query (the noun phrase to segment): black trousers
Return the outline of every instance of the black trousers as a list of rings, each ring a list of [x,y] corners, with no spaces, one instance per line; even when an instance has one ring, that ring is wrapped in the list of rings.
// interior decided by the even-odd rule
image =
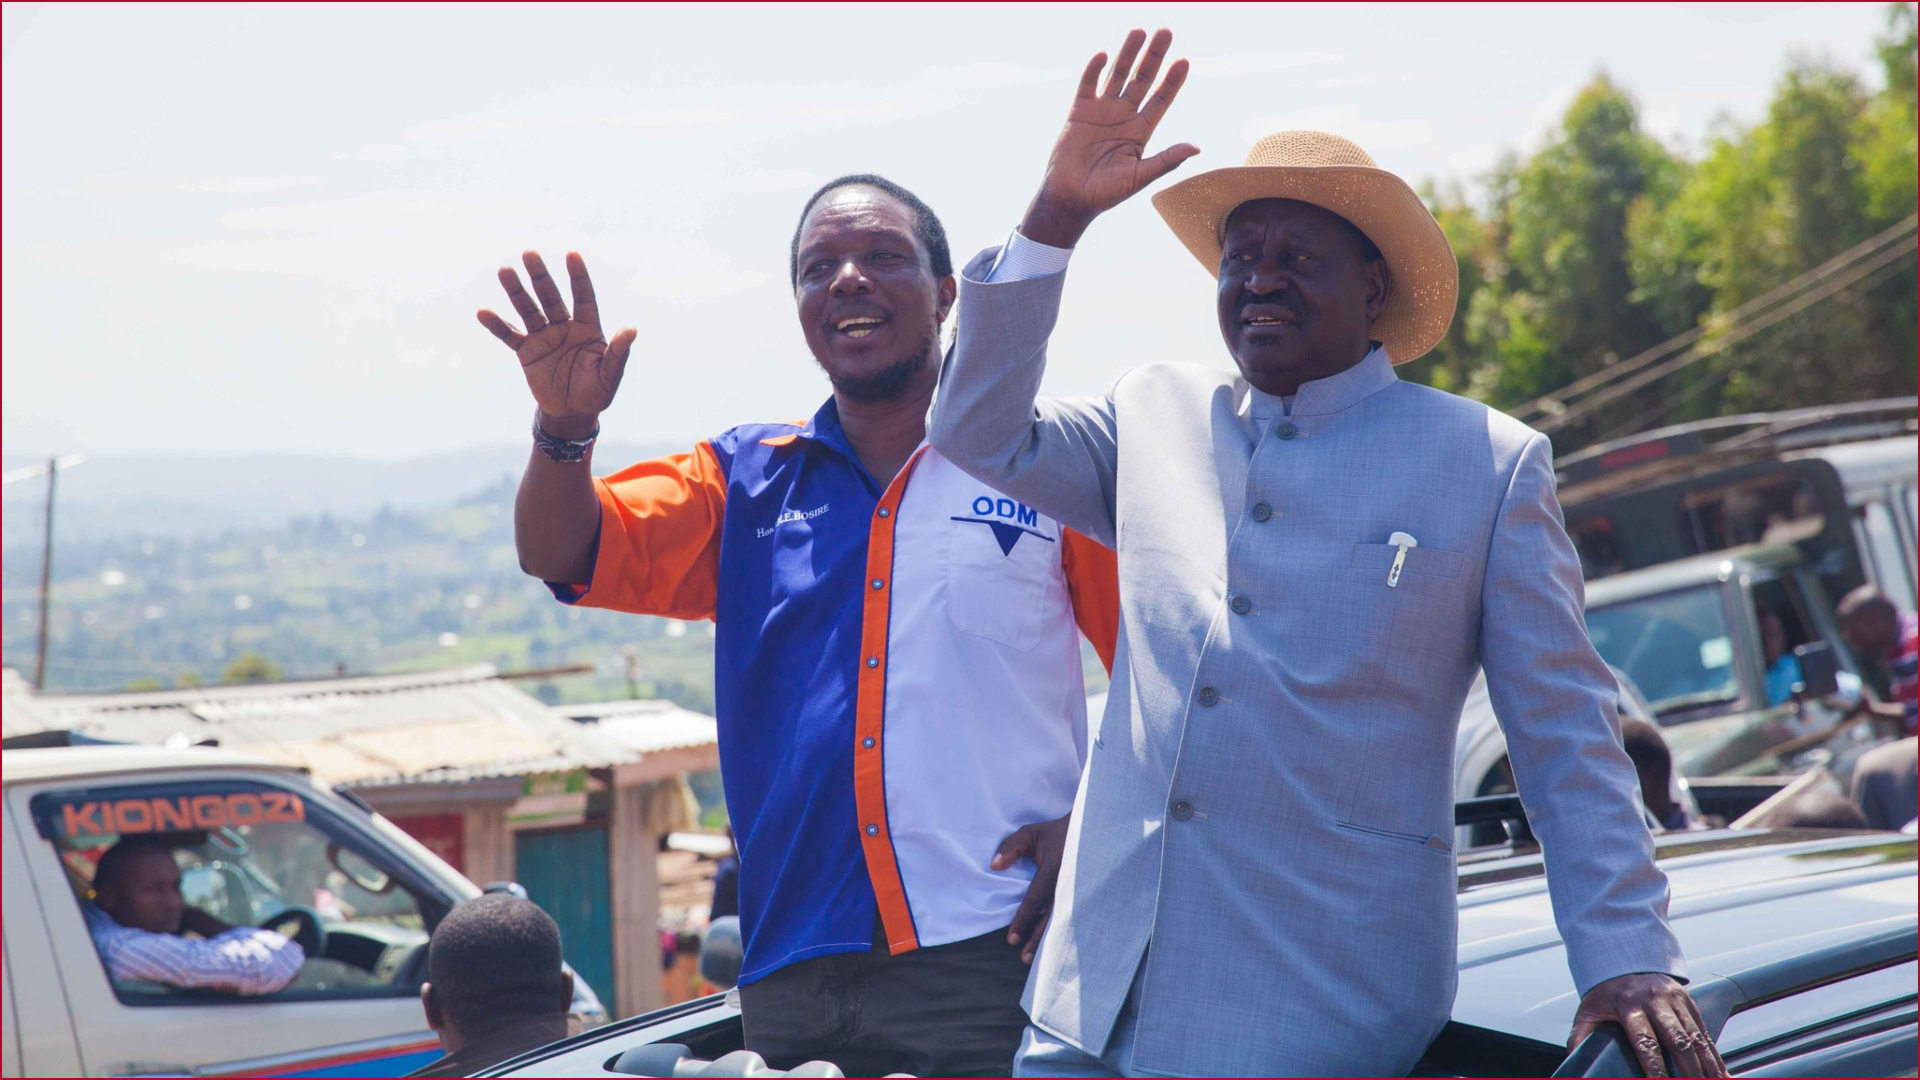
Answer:
[[[850,1077],[877,1077],[898,1071],[924,1077],[1009,1077],[1012,1060],[1028,1021],[1019,1003],[1029,970],[1002,929],[971,939],[890,956],[883,943],[868,952],[826,956],[791,964],[741,988],[745,1045],[777,1068],[789,1069],[809,1060],[831,1061]]]

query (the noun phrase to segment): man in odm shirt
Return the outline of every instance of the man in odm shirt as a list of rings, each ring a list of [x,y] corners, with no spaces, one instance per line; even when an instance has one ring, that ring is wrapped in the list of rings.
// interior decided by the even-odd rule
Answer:
[[[180,890],[181,874],[170,850],[156,841],[137,837],[118,841],[99,858],[93,883],[94,902],[85,909],[89,931],[113,981],[145,981],[180,987],[223,990],[245,995],[269,994],[282,989],[297,977],[305,958],[302,947],[279,933],[254,927],[235,928],[185,903]],[[180,936],[189,932],[199,935],[197,939]]]
[[[593,480],[586,454],[618,386],[635,330],[604,338],[585,264],[569,254],[572,312],[537,254],[526,254],[534,297],[511,268],[499,275],[528,332],[483,311],[480,322],[516,352],[536,402],[535,445],[515,506],[520,562],[564,602],[716,623],[716,710],[726,791],[740,856],[741,989],[746,1045],[780,1068],[823,1057],[853,1075],[1006,1076],[1026,1020],[1018,1002],[1053,880],[1088,741],[1076,621],[1110,662],[1116,615],[1112,554],[963,473],[925,443],[926,418],[938,375],[937,337],[956,294],[946,236],[934,212],[909,192],[877,176],[849,176],[826,185],[803,208],[789,265],[801,330],[834,393],[807,423],[742,424],[678,454]]]

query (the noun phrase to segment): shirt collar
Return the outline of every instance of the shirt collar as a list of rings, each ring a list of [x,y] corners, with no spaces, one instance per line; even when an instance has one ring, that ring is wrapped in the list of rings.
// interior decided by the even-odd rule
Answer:
[[[1398,381],[1384,345],[1376,344],[1358,364],[1334,375],[1303,384],[1294,395],[1290,411],[1281,396],[1266,393],[1241,380],[1246,387],[1248,412],[1256,418],[1267,419],[1290,415],[1295,417],[1329,415],[1343,411]]]

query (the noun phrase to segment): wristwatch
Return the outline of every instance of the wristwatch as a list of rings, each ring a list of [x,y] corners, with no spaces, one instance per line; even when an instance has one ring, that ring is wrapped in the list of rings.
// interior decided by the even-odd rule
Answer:
[[[570,439],[552,435],[544,431],[540,425],[540,411],[536,409],[532,427],[532,435],[535,447],[548,458],[557,462],[570,463],[583,461],[601,431],[597,421],[593,431],[584,438]]]

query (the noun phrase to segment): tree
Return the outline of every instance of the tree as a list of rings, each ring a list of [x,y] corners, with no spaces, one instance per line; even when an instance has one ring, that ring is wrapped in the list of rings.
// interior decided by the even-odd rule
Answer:
[[[276,682],[282,678],[282,669],[272,661],[259,653],[249,651],[235,658],[223,671],[221,678],[222,684],[250,684]]]

